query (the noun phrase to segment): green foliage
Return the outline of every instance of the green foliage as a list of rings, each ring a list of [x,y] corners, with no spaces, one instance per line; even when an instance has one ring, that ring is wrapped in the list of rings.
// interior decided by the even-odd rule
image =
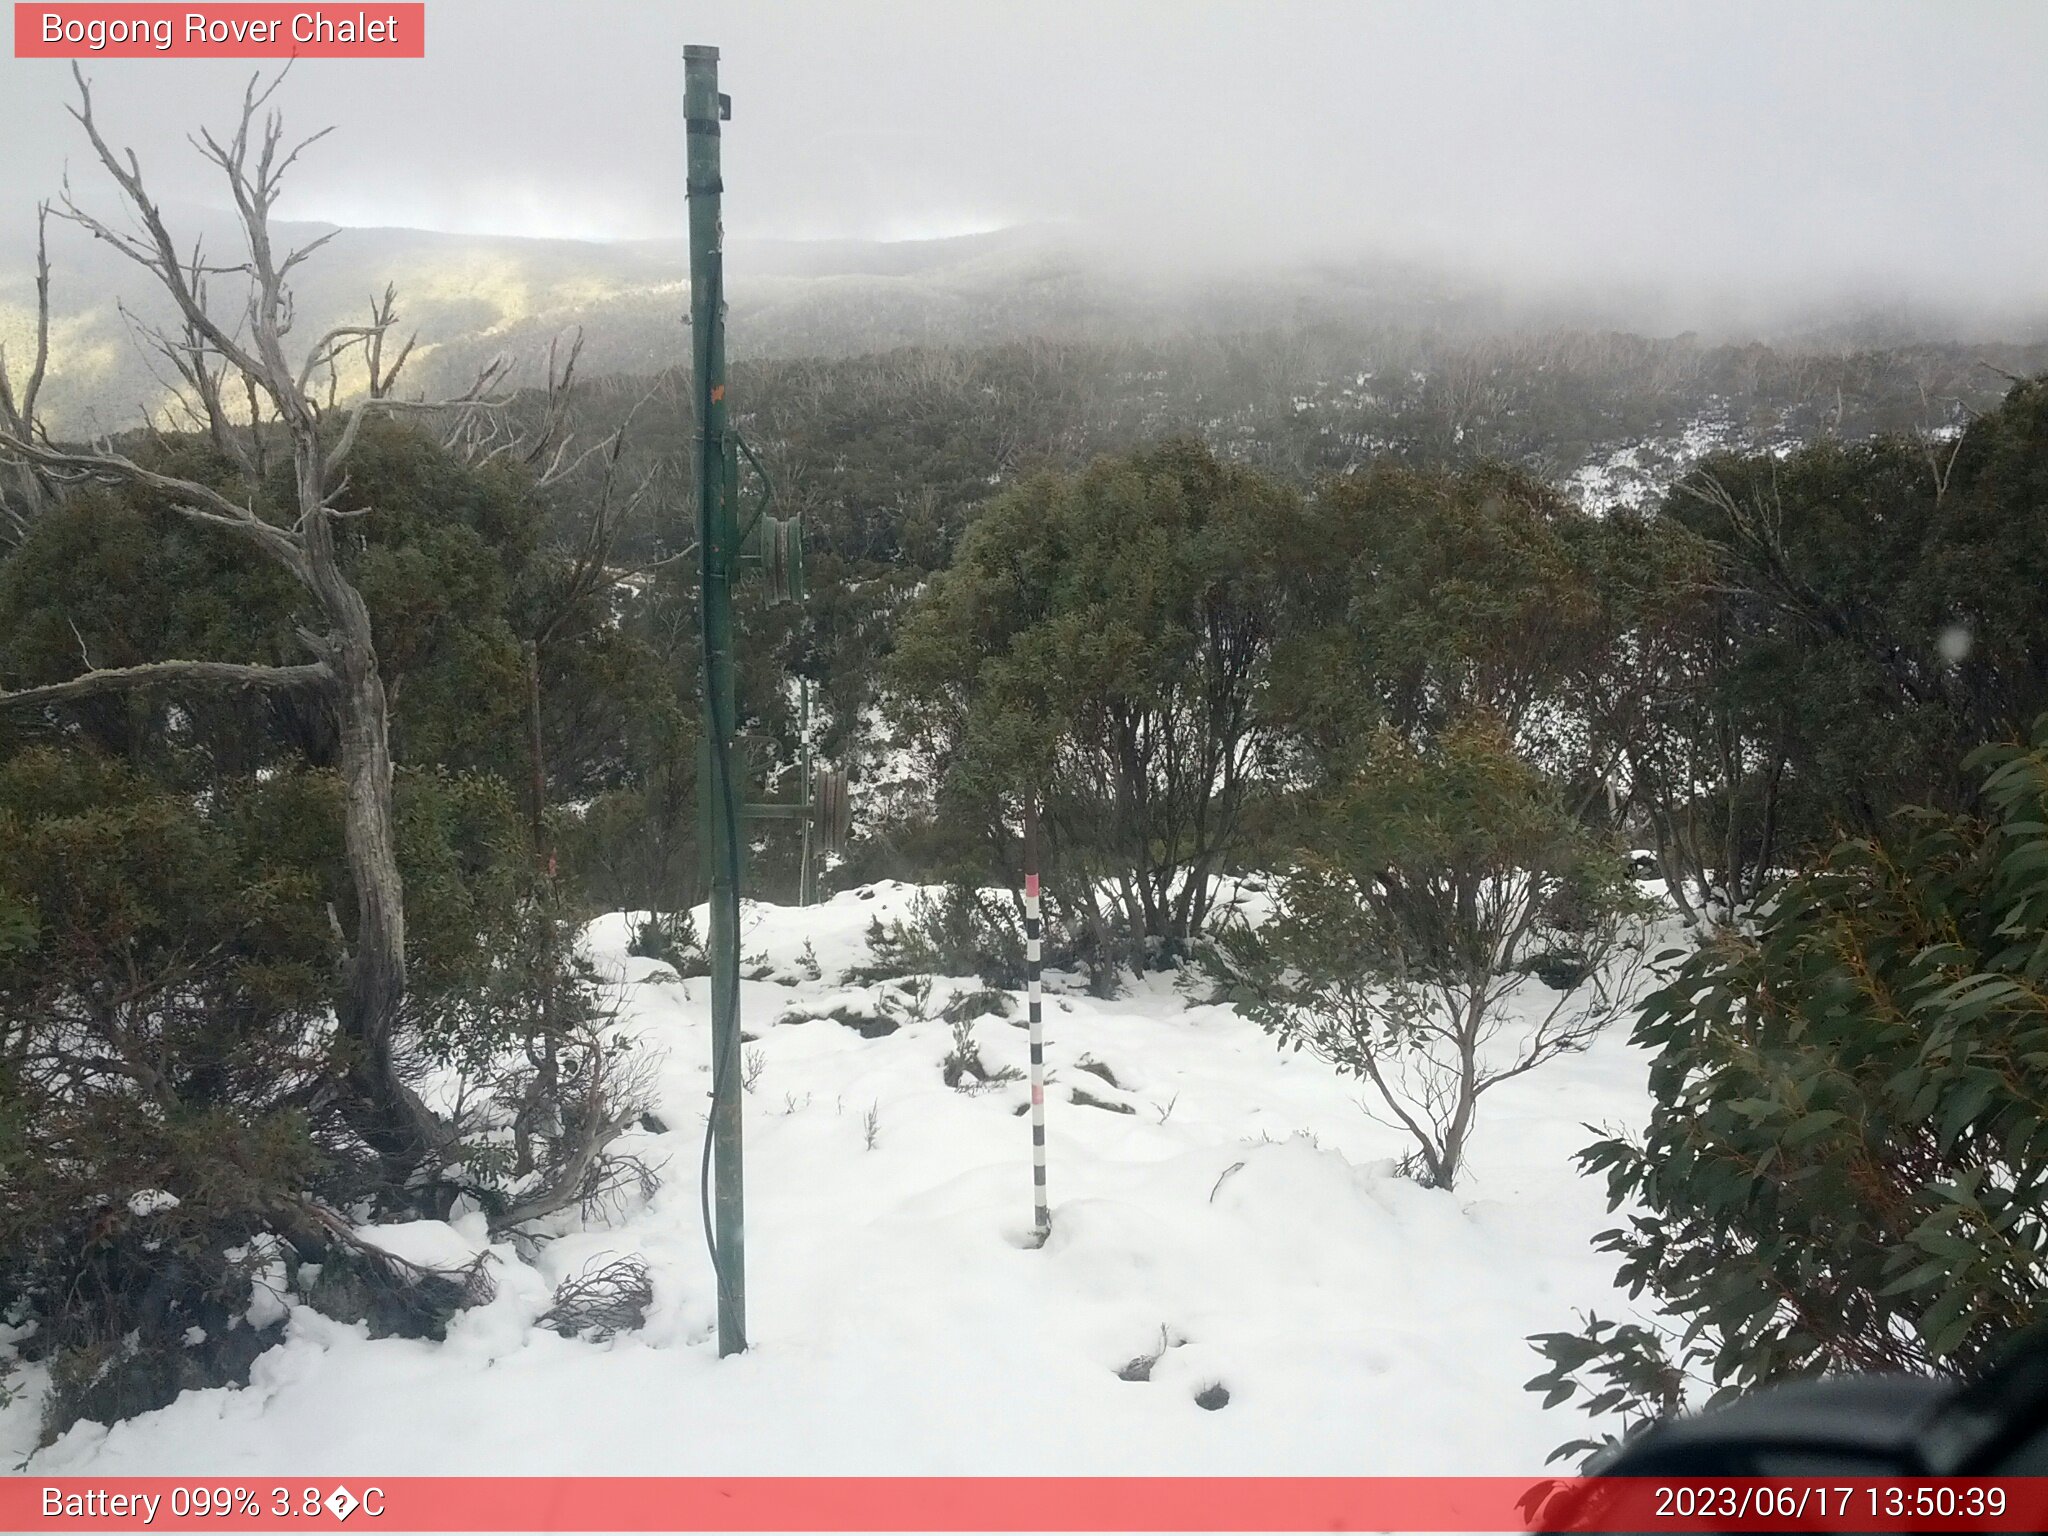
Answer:
[[[1582,1319],[1581,1331],[1538,1334],[1529,1339],[1548,1364],[1545,1370],[1525,1384],[1526,1390],[1544,1393],[1544,1408],[1558,1407],[1583,1393],[1582,1410],[1596,1418],[1619,1414],[1626,1431],[1678,1413],[1684,1407],[1686,1369],[1670,1360],[1670,1333],[1638,1323],[1620,1324],[1591,1315]],[[1575,1455],[1590,1456],[1617,1444],[1622,1435],[1574,1440],[1556,1448],[1545,1461],[1554,1462]],[[1696,1362],[1703,1353],[1695,1347],[1684,1352],[1689,1361]]]
[[[1382,722],[1419,739],[1460,717],[1482,712],[1503,723],[1522,748],[1548,762],[1563,748],[1550,718],[1568,680],[1605,636],[1594,550],[1601,526],[1537,478],[1505,466],[1483,465],[1457,473],[1382,465],[1319,489],[1302,561],[1304,600],[1314,605],[1316,624],[1297,628],[1298,641],[1275,670],[1280,701],[1332,771],[1342,772],[1342,747],[1359,745]]]
[[[886,925],[878,918],[871,919],[864,938],[870,960],[849,970],[848,979],[863,984],[909,976],[934,974],[942,968],[937,948],[913,913],[912,921],[893,919]]]
[[[331,1020],[355,912],[341,855],[339,781],[318,770],[231,781],[199,800],[96,753],[33,748],[0,765],[0,1311],[20,1307],[41,1321],[35,1344],[53,1360],[52,1432],[81,1415],[112,1418],[160,1405],[185,1387],[235,1378],[259,1346],[235,1320],[249,1303],[250,1265],[233,1254],[285,1225],[309,1189],[339,1201],[365,1193],[360,1144],[334,1111],[330,1086],[345,1067]],[[563,952],[567,928],[535,928],[531,854],[515,804],[495,779],[415,771],[398,777],[400,860],[407,880],[411,1018],[417,1051],[491,1076],[496,1059],[549,1029],[562,1040],[588,1030],[592,990]],[[179,1203],[142,1216],[126,1207],[132,1193],[167,1190]],[[541,975],[556,988],[548,1020],[538,1018]],[[481,1199],[498,1183],[486,1158],[476,1164]],[[488,1143],[488,1125],[464,1130]],[[192,1327],[208,1342],[186,1346]]]
[[[964,1093],[976,1093],[1022,1079],[1025,1074],[1013,1065],[991,1070],[983,1061],[973,1035],[972,1018],[964,1016],[951,1019],[951,1047],[942,1062],[942,1079],[948,1087]]]
[[[1837,1369],[1971,1372],[2006,1338],[2038,1317],[2048,1273],[2048,992],[2048,724],[2029,747],[1990,747],[1976,754],[1985,819],[1914,809],[1895,815],[1884,839],[1852,838],[1773,897],[1752,936],[1724,935],[1703,947],[1645,1007],[1634,1037],[1657,1054],[1650,1081],[1656,1108],[1642,1142],[1610,1137],[1580,1155],[1584,1169],[1606,1174],[1611,1202],[1639,1209],[1598,1243],[1623,1259],[1618,1278],[1634,1295],[1649,1291],[1683,1326],[1669,1347],[1721,1397],[1785,1375]],[[1664,1341],[1642,1334],[1604,1339],[1585,1360],[1628,1375],[1670,1366]],[[1561,1393],[1570,1370],[1539,1378]]]
[[[1115,922],[1134,968],[1184,943],[1206,918],[1216,876],[1240,844],[1240,819],[1265,740],[1256,706],[1278,627],[1289,563],[1303,556],[1298,497],[1189,443],[1172,443],[1126,459],[1099,461],[1079,477],[1039,476],[988,504],[963,537],[955,562],[906,616],[892,671],[904,726],[925,753],[939,788],[940,815],[986,846],[1011,851],[1003,807],[1029,784],[1038,788],[1047,836],[1046,865],[1086,906],[1091,927],[1108,926],[1094,904],[1098,877],[1115,881]]]
[[[966,885],[951,885],[934,897],[920,890],[911,898],[905,919],[872,920],[865,937],[870,960],[849,970],[849,980],[864,983],[922,976],[977,977],[993,988],[1024,985],[1025,950],[1021,920],[1016,912],[998,907],[983,891]]]
[[[525,823],[512,793],[500,779],[477,774],[419,771],[400,775],[397,786],[400,864],[405,877],[408,920],[408,1017],[421,1052],[434,1061],[478,1065],[532,1032],[534,987],[544,966],[568,961],[560,938],[545,939],[546,954],[532,948],[543,941],[536,926],[557,897],[536,879]]]
[[[1568,813],[1554,785],[1519,755],[1497,723],[1455,721],[1427,751],[1412,747],[1388,726],[1377,732],[1351,783],[1322,801],[1311,825],[1318,835],[1277,882],[1274,916],[1261,932],[1239,925],[1222,933],[1206,958],[1223,991],[1284,1044],[1311,1051],[1368,1083],[1385,1110],[1410,1135],[1425,1184],[1452,1188],[1470,1142],[1479,1097],[1492,1086],[1583,1046],[1624,1008],[1634,967],[1631,929],[1640,909],[1612,848]],[[1530,977],[1549,970],[1545,996],[1531,996]]]
[[[573,814],[560,815],[555,826],[561,867],[570,882],[596,910],[679,910],[692,906],[700,893],[700,857],[696,829],[694,752],[682,748],[681,758],[650,764],[643,782],[599,793]]]
[[[515,468],[467,469],[423,434],[381,420],[365,428],[349,460],[349,518],[339,526],[344,569],[368,603],[390,706],[393,749],[398,762],[530,781],[526,644],[547,630],[541,677],[544,752],[556,798],[639,785],[669,749],[688,711],[676,697],[678,670],[633,602],[623,623],[608,587],[568,591],[569,561],[549,544],[547,510]],[[194,524],[146,493],[94,491],[58,503],[0,563],[0,676],[10,688],[66,679],[86,669],[175,658],[287,664],[307,659],[295,632],[305,598],[290,576],[242,541]],[[77,701],[58,711],[103,748],[177,782],[199,784],[299,760],[332,767],[337,743],[317,695],[184,689]],[[167,472],[188,474],[243,495],[226,465],[190,442],[149,449]],[[48,736],[48,727],[12,717],[0,722],[0,746],[13,736]],[[290,501],[282,478],[255,493],[258,507]]]
[[[326,1007],[336,977],[317,878],[263,835],[265,785],[202,812],[122,766],[81,754],[33,751],[0,766],[0,907],[32,915],[33,929],[0,954],[0,1310],[38,1319],[32,1347],[52,1360],[55,1389],[46,1420],[52,1433],[83,1413],[117,1418],[242,1369],[258,1345],[235,1321],[250,1299],[250,1269],[230,1252],[249,1243],[329,1162],[312,1092],[330,1068]],[[176,1205],[130,1207],[151,1191],[170,1191]]]
[[[1860,442],[1820,441],[1789,455],[1726,456],[1708,461],[1678,486],[1632,550],[1700,561],[1696,575],[1659,595],[1640,582],[1629,595],[1625,565],[1611,567],[1630,645],[1615,656],[1600,706],[1602,729],[1624,759],[1681,895],[1723,921],[1753,905],[1776,869],[1817,860],[1846,831],[1875,837],[1899,805],[1975,810],[1978,785],[1963,761],[1979,743],[2021,735],[2048,705],[2048,611],[2038,599],[2048,572],[2048,513],[2039,494],[2040,465],[2048,456],[2048,382],[2023,382],[1951,443],[1895,436]]]
[[[514,781],[524,758],[525,669],[511,606],[518,583],[533,580],[541,511],[511,472],[467,470],[420,433],[388,429],[360,439],[349,464],[351,504],[368,509],[350,530],[349,574],[370,607],[381,669],[394,690],[393,751],[399,761],[457,768],[492,768]]]
[[[643,604],[549,543],[548,511],[517,467],[466,468],[421,433],[374,421],[357,440],[338,537],[342,566],[367,602],[392,713],[398,865],[404,878],[408,976],[400,1043],[406,1073],[451,1066],[466,1088],[430,1177],[398,1192],[383,1187],[346,1108],[353,1061],[332,1026],[359,915],[343,852],[334,720],[322,692],[177,688],[85,699],[0,718],[0,1305],[34,1318],[53,1367],[50,1425],[155,1406],[183,1387],[235,1379],[255,1347],[233,1321],[249,1300],[248,1254],[280,1232],[298,1257],[326,1257],[335,1286],[349,1263],[307,1203],[387,1198],[438,1214],[461,1194],[509,1220],[549,1199],[600,1199],[620,1166],[586,1151],[634,1098],[636,1071],[608,1038],[596,980],[572,951],[577,893],[540,873],[530,821],[529,646],[539,645],[541,757],[554,791],[642,796],[688,715]],[[8,688],[157,659],[302,662],[305,596],[278,567],[146,491],[61,496],[0,559],[0,679]],[[201,442],[158,439],[135,449],[154,467],[215,485],[269,517],[293,503],[278,462],[253,483]],[[436,1284],[369,1258],[359,1280],[403,1313]],[[126,1199],[168,1190],[178,1203],[135,1216]]]
[[[277,662],[303,660],[289,625],[297,590],[288,575],[232,538],[197,526],[148,498],[92,490],[52,506],[0,564],[0,674],[11,688],[60,681],[93,667],[125,666],[171,658]],[[181,702],[181,727],[171,730],[171,701],[163,695],[113,695],[69,705],[64,713],[104,750],[140,763],[144,758],[191,773],[214,741],[231,771],[249,772],[277,755],[264,741],[267,704],[260,696],[217,692]],[[217,484],[224,471],[187,449],[166,467]],[[49,734],[33,720],[11,715],[0,722],[0,740]]]

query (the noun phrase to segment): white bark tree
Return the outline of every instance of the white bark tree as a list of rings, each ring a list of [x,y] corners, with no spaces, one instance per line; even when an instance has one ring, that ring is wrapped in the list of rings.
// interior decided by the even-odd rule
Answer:
[[[196,246],[182,258],[131,148],[118,151],[102,136],[89,85],[74,67],[80,97],[71,111],[124,203],[132,228],[120,229],[77,204],[67,184],[56,210],[141,267],[173,304],[176,330],[137,326],[177,368],[191,394],[193,415],[246,472],[239,494],[153,469],[104,442],[83,448],[59,444],[35,418],[36,395],[48,361],[48,262],[39,260],[39,341],[33,365],[20,392],[8,389],[0,366],[0,453],[29,489],[13,506],[16,519],[32,516],[47,488],[80,481],[122,484],[159,493],[185,519],[242,540],[293,575],[308,600],[298,635],[310,659],[286,666],[175,659],[128,667],[93,669],[63,682],[0,693],[0,708],[33,708],[102,693],[160,687],[220,686],[318,690],[336,720],[344,798],[344,844],[356,900],[355,924],[343,955],[344,985],[337,1013],[348,1066],[337,1105],[394,1184],[428,1171],[450,1147],[454,1131],[406,1086],[394,1054],[407,981],[404,885],[398,863],[387,701],[367,606],[338,557],[336,522],[362,510],[344,508],[349,458],[365,420],[378,413],[430,409],[456,411],[455,436],[476,413],[497,408],[488,393],[506,372],[502,359],[486,368],[467,395],[439,402],[400,401],[391,388],[412,342],[395,343],[396,312],[388,289],[364,324],[335,326],[294,359],[285,350],[294,317],[289,277],[328,237],[283,252],[273,243],[272,217],[286,172],[319,134],[287,146],[279,114],[267,106],[282,78],[249,84],[234,131],[223,140],[203,130],[194,143],[226,178],[245,247],[240,260],[216,265]],[[266,441],[290,453],[292,497],[280,512],[261,505],[257,489]],[[344,406],[332,384],[341,360],[354,356],[367,374],[367,388]],[[238,313],[225,315],[211,303],[211,283],[241,278],[247,295]],[[223,398],[234,380],[248,401],[248,422],[231,421]]]
[[[0,435],[26,440],[38,433],[38,398],[46,374],[49,352],[49,270],[46,233],[48,204],[38,206],[36,279],[37,325],[33,355],[19,391],[15,388],[4,342],[0,342]],[[43,471],[31,462],[18,459],[9,466],[10,476],[0,478],[0,530],[11,540],[18,540],[46,505],[48,489]]]

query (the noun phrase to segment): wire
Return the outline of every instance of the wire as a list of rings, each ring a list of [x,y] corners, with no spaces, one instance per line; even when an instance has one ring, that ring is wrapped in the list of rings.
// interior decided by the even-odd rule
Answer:
[[[744,438],[737,430],[729,427],[729,431],[739,449],[762,482],[763,494],[746,528],[741,531],[737,544],[743,549],[756,527],[760,525],[770,506],[774,504],[775,492],[773,482]]]

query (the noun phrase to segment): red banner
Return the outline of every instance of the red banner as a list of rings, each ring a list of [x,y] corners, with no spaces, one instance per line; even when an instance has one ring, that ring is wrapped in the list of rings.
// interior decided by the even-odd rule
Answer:
[[[425,49],[425,4],[421,1],[362,4],[201,3],[192,5],[92,3],[14,4],[16,58],[335,57],[421,58]]]
[[[579,1532],[916,1532],[1523,1531],[2048,1531],[2048,1479],[1927,1479],[1141,1478],[276,1478],[50,1478],[0,1477],[0,1529],[16,1532],[158,1531]]]

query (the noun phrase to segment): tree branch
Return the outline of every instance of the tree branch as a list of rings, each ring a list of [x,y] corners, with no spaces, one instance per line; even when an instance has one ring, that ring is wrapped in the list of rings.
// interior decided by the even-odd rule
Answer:
[[[31,431],[38,396],[45,374],[48,360],[50,319],[49,300],[50,272],[47,251],[46,228],[50,205],[43,203],[37,207],[37,254],[35,287],[37,295],[37,331],[33,362],[18,401],[13,395],[5,359],[4,345],[0,345],[0,423],[18,431]]]
[[[264,520],[251,509],[198,482],[156,472],[113,452],[73,453],[22,440],[0,430],[0,448],[45,468],[76,471],[92,478],[130,484],[161,492],[173,498],[177,512],[193,520],[224,526],[252,540],[304,581],[310,580],[304,545],[289,531]]]
[[[253,686],[280,690],[332,683],[334,675],[324,662],[282,666],[220,662],[172,660],[118,668],[97,669],[63,682],[13,691],[0,691],[0,708],[59,702],[106,693],[191,682],[217,686]]]
[[[184,315],[212,346],[242,371],[263,380],[267,386],[289,388],[289,376],[282,377],[249,352],[212,317],[190,283],[157,206],[147,193],[136,157],[129,150],[125,164],[101,134],[94,115],[89,86],[75,61],[72,72],[80,93],[80,105],[67,109],[85,130],[99,161],[120,187],[146,231],[147,243],[116,232],[78,207],[66,191],[64,213],[156,275]],[[241,140],[254,106],[245,102]],[[244,202],[244,189],[238,180],[235,190],[239,205]]]

